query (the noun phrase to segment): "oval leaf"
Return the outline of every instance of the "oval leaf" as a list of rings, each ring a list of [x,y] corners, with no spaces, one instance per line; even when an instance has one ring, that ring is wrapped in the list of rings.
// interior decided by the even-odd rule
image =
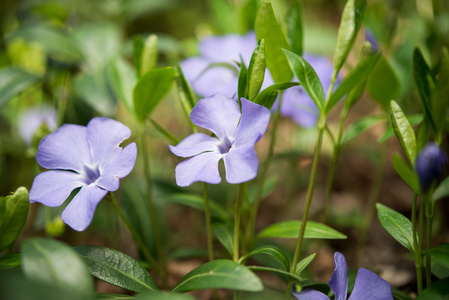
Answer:
[[[416,155],[416,138],[413,129],[405,115],[402,111],[398,104],[393,100],[390,103],[390,117],[392,125],[394,132],[400,143],[411,165],[414,167],[415,163]]]
[[[138,121],[143,122],[145,119],[154,109],[168,92],[170,89],[175,76],[175,72],[173,68],[169,67],[167,68],[153,69],[147,72],[137,83],[134,89],[133,96],[134,108]]]
[[[276,100],[278,93],[278,91],[287,89],[291,87],[299,85],[299,83],[291,82],[280,82],[282,83],[277,83],[270,86],[266,88],[259,94],[257,96],[254,100],[254,102],[260,105],[264,106],[269,109],[271,109],[273,105]]]
[[[401,244],[413,253],[414,253],[412,224],[411,221],[401,214],[386,206],[378,203],[376,205],[379,220],[381,224],[393,238],[394,238]]]
[[[262,39],[252,55],[250,64],[248,70],[248,100],[253,101],[258,94],[264,80],[266,66],[265,59],[265,53],[264,40]]]
[[[282,249],[276,246],[272,245],[266,245],[257,248],[244,256],[239,261],[243,261],[252,256],[258,254],[263,254],[268,255],[273,257],[284,267],[285,271],[289,271],[290,267],[290,260]]]
[[[233,257],[234,249],[234,237],[233,226],[230,224],[217,223],[213,223],[212,226],[213,231],[222,245],[223,245],[230,255],[232,257]]]
[[[156,66],[158,53],[158,38],[156,35],[152,34],[150,35],[149,35],[145,41],[142,53],[141,61],[140,76],[142,76],[150,70],[154,68]]]
[[[296,271],[295,271],[297,275],[301,275],[300,274],[312,261],[315,258],[316,254],[317,253],[314,253],[310,255],[303,259],[298,263],[296,267]]]
[[[449,267],[449,244],[443,244],[431,248],[430,250],[426,251],[426,255],[430,255],[435,262],[437,262],[445,266],[445,267]]]
[[[395,153],[393,157],[393,165],[395,170],[404,182],[417,194],[421,193],[420,192],[419,180],[416,174],[402,158],[402,157]]]
[[[29,211],[29,197],[27,189],[23,187],[19,187],[14,194],[5,197],[0,199],[0,251],[11,245],[16,239],[20,233],[27,220],[28,215]]]
[[[28,278],[48,284],[57,286],[62,289],[70,291],[74,294],[90,299],[94,289],[93,281],[86,266],[83,261],[73,249],[65,244],[55,240],[40,238],[25,241],[21,245],[21,255],[22,269]]]
[[[230,289],[248,291],[261,291],[263,287],[261,280],[251,271],[247,267],[230,260],[215,260],[204,264],[195,269],[190,272],[179,281],[173,289],[173,292],[184,292],[201,289]]]
[[[258,236],[258,238],[297,238],[299,234],[300,229],[302,222],[300,221],[286,221],[284,222],[278,223],[270,226],[263,230]],[[308,221],[305,229],[305,233],[304,238],[313,239],[346,239],[347,236],[324,224],[319,223],[311,221]]]
[[[449,197],[449,177],[448,177],[442,181],[435,190],[431,198],[431,201],[434,202],[444,198]]]
[[[290,81],[292,77],[291,71],[284,55],[281,49],[290,49],[287,41],[276,19],[270,0],[264,0],[261,4],[257,13],[254,25],[257,40],[265,39],[265,52],[266,64],[275,82]]]
[[[78,246],[73,248],[79,253],[89,269],[89,272],[94,276],[106,282],[133,291],[138,292],[144,290],[158,290],[158,287],[156,283],[149,273],[135,260],[127,255],[118,251],[104,247],[94,246]]]

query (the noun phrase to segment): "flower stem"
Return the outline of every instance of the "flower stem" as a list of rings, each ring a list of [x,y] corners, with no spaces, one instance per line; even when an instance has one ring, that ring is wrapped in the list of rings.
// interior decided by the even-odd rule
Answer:
[[[431,249],[432,231],[433,209],[434,209],[433,204],[430,200],[430,196],[433,194],[430,191],[426,198],[426,222],[427,220],[426,229],[426,251],[429,251]],[[426,283],[427,287],[431,285],[431,259],[430,255],[426,255]]]
[[[205,210],[205,219],[206,225],[207,239],[208,251],[209,261],[215,260],[214,259],[213,238],[211,223],[211,216],[210,211],[208,194],[207,183],[203,183],[203,191]]]
[[[161,271],[159,266],[153,257],[145,244],[135,228],[128,219],[123,212],[119,206],[115,198],[115,195],[111,192],[108,193],[108,198],[110,202],[123,222],[131,233],[139,248],[142,252],[145,258],[151,266],[155,267],[157,272],[160,273],[160,270]]]
[[[415,252],[415,267],[416,271],[417,283],[418,295],[421,293],[422,289],[422,267],[421,248],[419,248],[418,243],[416,228],[416,215],[417,201],[418,195],[416,192],[414,195],[412,209],[412,217],[411,215],[412,228],[413,240]]]
[[[143,161],[144,172],[146,184],[147,196],[149,211],[150,218],[153,230],[153,232],[156,248],[158,255],[162,268],[162,272],[161,276],[164,283],[164,287],[168,287],[167,280],[167,265],[165,257],[163,250],[162,244],[157,217],[156,209],[153,198],[153,190],[151,178],[149,156],[145,132],[145,126],[146,125],[142,124],[141,131],[141,146]]]
[[[419,227],[418,236],[418,247],[420,252],[421,252],[423,248],[424,228],[424,217],[425,205],[425,201],[423,197],[421,197],[421,199],[419,209],[419,218],[418,229]],[[420,255],[420,265],[422,268],[422,258]],[[420,273],[420,277],[422,276]],[[418,293],[420,292],[418,289]]]
[[[241,183],[239,186],[236,204],[235,218],[234,223],[234,250],[233,257],[235,262],[239,262],[239,240],[240,224],[241,210],[243,199],[243,192],[245,183]]]

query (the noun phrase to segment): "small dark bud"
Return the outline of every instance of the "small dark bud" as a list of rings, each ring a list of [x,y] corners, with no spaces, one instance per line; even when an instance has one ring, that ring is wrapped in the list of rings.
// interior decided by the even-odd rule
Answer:
[[[441,147],[434,143],[429,143],[419,154],[416,160],[416,169],[419,179],[421,188],[424,192],[429,189],[433,182],[435,180],[439,178],[443,175],[444,166],[447,161],[447,157],[445,153],[441,148]]]

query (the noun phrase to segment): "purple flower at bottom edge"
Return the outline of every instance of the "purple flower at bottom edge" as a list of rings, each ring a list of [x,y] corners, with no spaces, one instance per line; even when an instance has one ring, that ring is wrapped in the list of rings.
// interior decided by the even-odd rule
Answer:
[[[118,121],[106,118],[96,117],[91,120],[86,127],[72,124],[65,124],[57,130],[43,138],[39,144],[36,159],[40,166],[49,170],[36,176],[30,191],[30,202],[39,202],[50,207],[60,206],[68,197],[74,189],[82,187],[64,210],[61,217],[66,224],[78,231],[83,231],[88,227],[92,220],[96,207],[103,197],[110,191],[116,191],[120,184],[119,179],[128,175],[134,167],[137,154],[137,148],[134,142],[123,148],[119,147],[121,143],[131,135],[130,129]]]
[[[243,98],[241,100],[241,113],[237,100],[219,94],[210,97],[201,99],[193,109],[190,115],[191,121],[196,125],[209,130],[214,133],[216,138],[203,133],[196,133],[187,137],[176,146],[169,146],[171,151],[177,156],[190,158],[178,164],[175,171],[177,185],[184,187],[198,181],[215,184],[219,183],[221,179],[218,168],[219,161],[223,159],[226,172],[226,180],[233,184],[249,181],[257,175],[258,165],[258,159],[254,148],[256,143],[264,134],[270,118],[270,111],[266,108]]]
[[[335,295],[335,300],[393,300],[390,284],[374,273],[364,268],[360,268],[357,275],[354,288],[349,298],[347,298],[347,288],[348,284],[347,275],[347,265],[343,254],[336,252],[334,256],[335,269],[329,282],[331,288]],[[305,288],[299,292],[293,290],[292,293],[298,300],[330,300],[330,298],[324,294],[310,288]]]
[[[423,148],[419,154],[416,159],[416,169],[419,179],[421,189],[425,190],[429,189],[433,182],[435,180],[439,178],[443,175],[444,167],[447,161],[447,157],[445,153],[440,146],[432,142],[427,145]]]

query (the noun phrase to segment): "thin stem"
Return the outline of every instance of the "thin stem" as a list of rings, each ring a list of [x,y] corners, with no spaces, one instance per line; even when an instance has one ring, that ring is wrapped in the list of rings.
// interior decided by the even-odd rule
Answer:
[[[433,204],[430,200],[431,196],[433,193],[433,187],[432,187],[429,192],[426,196],[425,207],[426,205],[426,222],[427,220],[426,229],[426,251],[429,251],[431,249],[432,231],[433,211],[434,209]],[[431,259],[430,255],[426,255],[426,281],[427,287],[431,285]]]
[[[145,258],[151,266],[156,267],[156,270],[159,274],[161,270],[159,266],[151,254],[149,250],[139,234],[135,228],[128,219],[123,212],[119,206],[115,198],[115,195],[111,192],[108,193],[108,198],[110,202],[118,214],[120,218],[126,226],[131,233],[139,248],[142,252]]]
[[[422,290],[422,267],[421,248],[419,248],[416,228],[417,224],[416,223],[416,217],[417,201],[418,195],[416,192],[414,195],[412,209],[412,217],[411,215],[412,228],[413,240],[415,252],[415,267],[416,271],[417,283],[418,294],[420,294]]]
[[[315,184],[318,163],[321,150],[322,143],[324,132],[324,126],[323,128],[319,128],[314,155],[310,179],[308,187],[305,206],[303,214],[302,221],[299,234],[297,241],[293,259],[291,266],[290,273],[294,274],[296,270],[296,266],[298,262],[301,249],[304,237],[305,230],[307,223],[308,216],[312,201]]]
[[[203,183],[203,191],[205,210],[205,220],[206,224],[207,240],[208,249],[209,261],[215,260],[214,259],[213,238],[211,223],[211,216],[210,211],[208,194],[207,183]]]
[[[157,220],[157,216],[156,209],[153,198],[153,190],[151,178],[149,156],[146,139],[144,123],[141,127],[141,147],[143,159],[143,165],[144,169],[146,186],[149,211],[153,232],[156,248],[158,255],[162,268],[162,272],[161,276],[164,283],[164,287],[168,287],[167,280],[167,265],[162,245],[162,241],[160,236],[159,225]]]
[[[425,198],[424,200],[422,196],[421,199],[419,209],[419,217],[418,230],[419,228],[418,235],[418,247],[420,252],[420,254],[423,248],[424,228],[424,220],[425,202]],[[422,258],[420,255],[420,264],[422,268]],[[419,289],[418,292],[419,293],[420,293]],[[420,277],[422,276],[421,274]],[[421,281],[422,283],[422,278]]]
[[[243,194],[244,184],[246,183],[240,183],[239,187],[236,204],[235,218],[234,223],[234,249],[233,253],[234,257],[234,261],[237,262],[239,261],[239,240],[240,224],[240,220],[241,210],[243,199]]]

